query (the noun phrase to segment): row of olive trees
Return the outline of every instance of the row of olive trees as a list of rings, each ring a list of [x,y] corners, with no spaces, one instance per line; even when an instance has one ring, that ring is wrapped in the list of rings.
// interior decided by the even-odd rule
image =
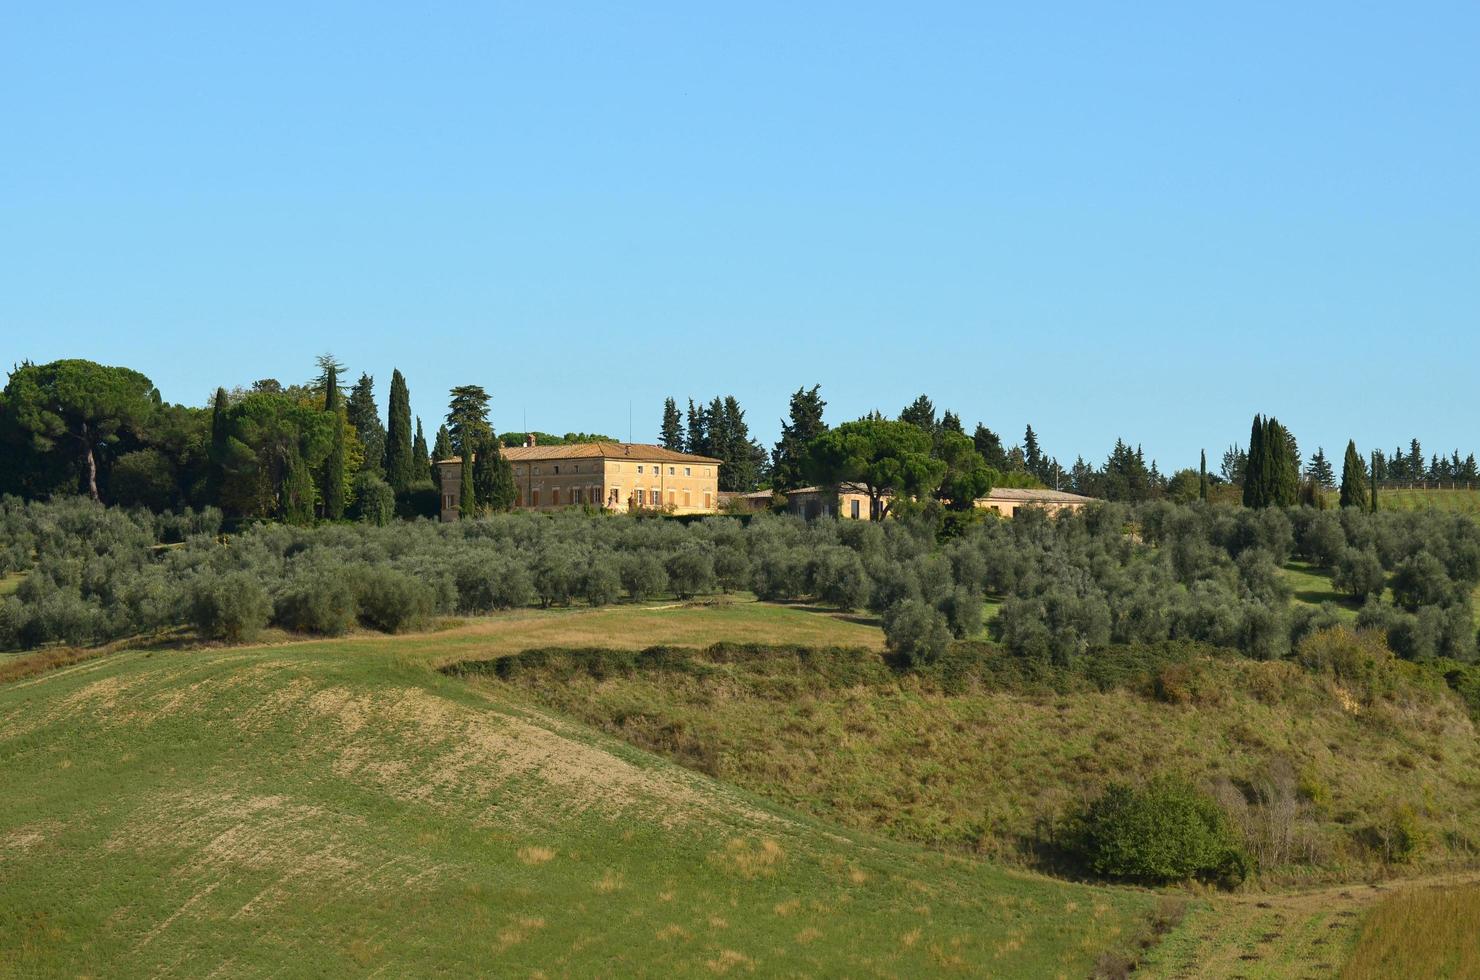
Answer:
[[[1474,658],[1470,592],[1480,579],[1480,527],[1470,518],[1447,514],[1221,508],[1157,503],[1133,507],[1104,504],[1053,518],[1028,510],[1013,520],[985,519],[942,544],[926,520],[804,522],[791,517],[713,518],[689,524],[659,519],[512,514],[448,525],[427,522],[306,528],[260,524],[223,540],[216,512],[159,517],[71,499],[42,503],[0,500],[0,571],[26,572],[12,596],[0,601],[0,647],[27,648],[51,642],[86,644],[190,625],[209,637],[241,640],[267,625],[329,636],[359,625],[392,631],[410,629],[437,615],[475,615],[508,608],[692,597],[720,591],[750,591],[768,601],[807,601],[879,615],[892,650],[906,664],[936,658],[953,639],[980,636],[988,596],[1002,600],[991,634],[1015,654],[1064,662],[1105,645],[1187,640],[1240,649],[1261,659],[1286,656],[1301,636],[1335,621],[1338,611],[1294,603],[1283,565],[1295,556],[1329,568],[1367,625],[1383,629],[1400,655]]]

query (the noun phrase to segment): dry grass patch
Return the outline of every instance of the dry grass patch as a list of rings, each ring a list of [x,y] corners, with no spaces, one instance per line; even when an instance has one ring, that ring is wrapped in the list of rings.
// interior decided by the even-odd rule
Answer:
[[[751,839],[738,837],[730,839],[723,851],[713,852],[710,856],[711,862],[728,871],[748,880],[773,875],[785,859],[785,851],[775,839],[765,838],[757,842]]]
[[[746,972],[755,972],[755,963],[751,958],[740,952],[733,950],[723,950],[718,956],[705,962],[707,969],[718,975],[724,975],[738,968]]]
[[[556,851],[551,848],[535,845],[521,847],[517,852],[518,860],[527,865],[536,866],[544,864],[552,860],[556,855]]]

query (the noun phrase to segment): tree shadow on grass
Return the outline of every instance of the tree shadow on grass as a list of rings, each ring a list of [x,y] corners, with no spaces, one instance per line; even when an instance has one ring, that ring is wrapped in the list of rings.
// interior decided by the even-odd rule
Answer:
[[[882,628],[883,624],[881,617],[865,612],[846,612],[830,606],[821,605],[803,600],[773,600],[773,604],[801,611],[826,615],[844,622],[869,627]]]

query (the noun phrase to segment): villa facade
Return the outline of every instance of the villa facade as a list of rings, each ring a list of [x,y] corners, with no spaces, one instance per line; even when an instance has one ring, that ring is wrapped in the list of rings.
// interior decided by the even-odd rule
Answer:
[[[539,446],[532,437],[525,445],[500,450],[512,466],[517,490],[516,509],[549,511],[572,507],[597,507],[611,512],[650,511],[674,514],[704,514],[718,511],[718,459],[677,452],[652,444],[605,442]],[[445,522],[458,520],[462,458],[457,456],[437,461],[441,487],[441,519]]]

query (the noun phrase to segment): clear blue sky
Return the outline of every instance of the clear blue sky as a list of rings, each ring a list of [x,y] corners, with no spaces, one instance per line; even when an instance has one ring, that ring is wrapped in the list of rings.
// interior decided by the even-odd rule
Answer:
[[[1169,470],[1245,438],[1254,411],[1278,414],[1308,450],[1424,438],[1427,449],[1480,449],[1475,378],[1480,341],[1480,4],[1171,4],[259,4],[8,4],[0,14],[0,359],[85,357],[142,369],[171,400],[201,405],[216,385],[307,378],[321,350],[375,376],[383,407],[392,366],[408,375],[415,409],[434,431],[451,384],[480,382],[492,392],[496,427],[627,432],[629,399],[639,440],[654,437],[663,398],[735,393],[762,441],[775,439],[790,390],[821,382],[831,422],[899,408],[919,392],[1016,440],[1030,421],[1052,454],[1102,461],[1117,435],[1140,443]]]

